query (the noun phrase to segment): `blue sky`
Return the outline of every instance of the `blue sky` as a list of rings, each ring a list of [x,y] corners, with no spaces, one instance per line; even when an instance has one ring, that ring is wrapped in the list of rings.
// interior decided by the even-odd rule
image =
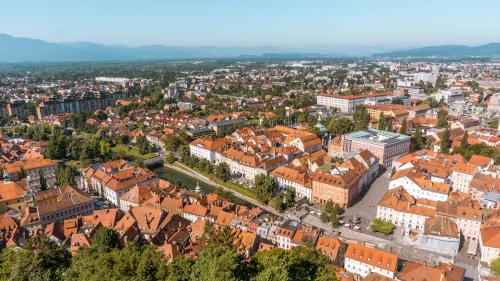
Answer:
[[[491,42],[500,42],[500,0],[480,0],[474,1],[452,0],[311,0],[307,1],[255,0],[250,1],[232,0],[180,0],[175,1],[83,0],[53,0],[11,1],[5,0],[1,2],[0,31],[16,37],[37,38],[51,42],[87,41],[105,44],[119,44],[135,46],[154,44],[174,46],[198,46],[203,45],[226,46],[265,46],[292,47],[345,45],[368,46],[419,46],[449,44],[479,45]]]

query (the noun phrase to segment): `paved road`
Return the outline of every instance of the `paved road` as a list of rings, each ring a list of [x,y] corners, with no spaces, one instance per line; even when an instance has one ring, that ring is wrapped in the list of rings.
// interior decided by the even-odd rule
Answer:
[[[350,240],[361,241],[367,243],[379,245],[381,242],[386,244],[390,241],[376,237],[362,233],[360,233],[344,227],[333,228],[330,223],[323,223],[318,217],[311,215],[307,215],[303,220],[304,223],[312,225],[319,227],[323,229],[329,233],[333,233],[337,231],[340,232],[340,237],[346,239]]]
[[[188,169],[190,172],[172,165],[165,163],[164,165],[168,168],[180,173],[185,174],[185,175],[203,182],[210,185],[223,188],[224,190],[231,191],[234,195],[234,196],[252,204],[274,215],[284,218],[287,217],[273,208],[267,205],[260,203],[259,201],[228,188],[212,181],[208,178],[187,167],[183,165],[186,169]]]
[[[391,249],[393,253],[398,254],[401,259],[422,263],[425,260],[434,259],[440,257],[446,260],[450,259],[451,257],[434,252],[417,249],[401,244],[396,240],[392,241],[388,240],[390,236],[377,237],[376,234],[369,232],[371,234],[360,233],[344,227],[333,228],[329,223],[323,223],[318,217],[308,214],[303,220],[304,224],[312,225],[325,230],[329,234],[339,232],[341,238],[351,241],[359,241],[371,244],[381,248]],[[367,193],[351,208],[345,212],[344,217],[346,221],[355,214],[361,217],[363,222],[360,225],[363,231],[368,228],[370,223],[366,223],[366,220],[373,221],[376,215],[376,208],[366,207],[371,205],[376,206],[381,197],[384,195],[389,185],[390,172],[386,172],[379,177],[371,186]],[[165,164],[166,167],[211,185],[221,187],[226,190],[233,192],[235,196],[282,218],[287,218],[284,214],[278,212],[273,208],[263,204],[254,199],[227,188],[214,182],[193,170],[185,166],[190,172],[169,164]],[[466,268],[466,277],[470,280],[477,280],[477,268],[474,268],[472,261],[461,260],[460,257],[456,265]]]

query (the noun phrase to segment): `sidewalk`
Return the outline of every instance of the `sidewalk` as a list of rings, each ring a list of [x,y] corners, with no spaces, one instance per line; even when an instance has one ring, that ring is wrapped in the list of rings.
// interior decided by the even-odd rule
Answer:
[[[274,215],[284,218],[286,218],[285,214],[280,213],[273,208],[267,205],[263,204],[257,200],[237,192],[222,185],[216,183],[212,181],[206,177],[189,168],[182,164],[180,164],[188,170],[188,171],[177,167],[170,164],[165,164],[165,166],[172,170],[176,171],[185,175],[203,182],[210,185],[223,188],[224,190],[232,192],[234,196],[252,204]]]

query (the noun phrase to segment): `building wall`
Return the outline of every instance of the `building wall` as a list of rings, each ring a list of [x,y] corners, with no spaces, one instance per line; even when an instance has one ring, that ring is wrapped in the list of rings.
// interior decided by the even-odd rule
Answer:
[[[344,265],[344,269],[347,271],[351,273],[358,274],[362,277],[364,278],[370,274],[370,272],[378,273],[379,274],[390,278],[394,278],[395,273],[390,271],[373,266],[367,264],[350,258],[349,257],[345,257]]]
[[[461,192],[465,193],[469,193],[470,187],[470,183],[473,179],[473,175],[471,175],[454,171],[453,170],[451,181],[452,190],[454,191],[458,190]]]
[[[317,203],[324,204],[331,200],[334,204],[336,203],[343,207],[347,207],[351,206],[355,199],[358,194],[358,181],[352,186],[348,188],[339,187],[315,181],[313,181],[312,188],[312,202]]]
[[[402,212],[389,208],[381,206],[377,206],[377,215],[376,217],[381,219],[385,221],[389,221],[396,225],[400,226],[409,227],[414,230],[420,230],[424,229],[425,221],[429,217],[421,215],[406,212]]]
[[[419,247],[424,250],[436,252],[444,254],[449,255],[457,254],[459,249],[460,239],[459,237],[447,237],[423,234],[420,239]]]
[[[89,203],[71,206],[70,208],[62,209],[51,213],[40,215],[40,220],[43,229],[49,224],[53,222],[62,222],[67,219],[75,218],[81,216],[89,215],[93,214],[94,210],[94,206],[93,202]]]
[[[398,187],[403,186],[408,193],[417,199],[421,198],[430,200],[439,201],[448,201],[448,194],[445,194],[422,189],[414,182],[406,177],[402,177],[394,180],[390,180],[389,189],[393,189]]]
[[[343,141],[343,152],[356,153],[362,150],[368,150],[378,158],[381,164],[385,167],[389,167],[392,165],[392,161],[397,159],[403,156],[408,154],[410,149],[410,139],[404,140],[391,144],[385,145],[381,145],[369,142],[361,139],[353,138],[346,136]]]

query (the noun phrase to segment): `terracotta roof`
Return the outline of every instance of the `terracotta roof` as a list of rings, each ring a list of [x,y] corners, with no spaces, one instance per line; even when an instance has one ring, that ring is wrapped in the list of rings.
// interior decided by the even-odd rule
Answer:
[[[38,206],[38,212],[40,216],[45,215],[62,210],[75,206],[83,204],[87,204],[93,202],[93,199],[91,198],[81,190],[74,186],[66,185],[68,186],[59,187],[52,189],[37,192],[36,198],[51,198],[55,199],[49,203],[47,203]],[[52,196],[44,196],[49,194]]]
[[[398,261],[398,256],[394,254],[372,248],[367,247],[360,244],[350,243],[345,254],[345,257],[373,266],[386,270],[390,272],[396,272]]]
[[[4,180],[0,180],[0,202],[9,201],[9,200],[18,199],[22,200],[22,196],[27,192],[30,190],[28,186],[28,182],[26,178],[24,178],[16,182],[12,181],[12,182],[6,184]]]
[[[439,217],[430,218],[426,219],[424,229],[424,234],[429,235],[443,236],[455,238],[459,237],[459,230],[457,224],[450,219],[451,218],[437,216]]]
[[[492,158],[478,155],[474,155],[470,158],[469,163],[472,165],[483,167],[487,167],[490,163],[494,163],[493,159]]]
[[[17,161],[13,163],[3,164],[4,168],[9,174],[14,173],[19,173],[22,166],[26,171],[34,169],[38,169],[51,166],[56,166],[57,164],[58,163],[50,159],[46,159],[34,158],[36,159],[32,159],[24,161]]]
[[[432,281],[430,280],[451,281],[462,281],[464,277],[465,273],[465,269],[456,265],[452,264],[445,263],[441,263],[437,266],[433,267],[427,265],[427,261],[422,264],[414,263],[410,262],[406,262],[403,267],[401,271],[397,275],[398,280],[404,281],[421,280],[425,280]]]
[[[120,201],[124,201],[140,205],[146,201],[153,197],[153,193],[150,191],[148,187],[144,186],[137,186],[137,185],[131,189],[124,194],[120,197]]]
[[[208,212],[208,209],[205,207],[201,205],[197,204],[189,204],[184,207],[184,212],[198,216],[204,217]]]
[[[345,244],[339,240],[338,239],[327,236],[323,236],[318,239],[318,241],[316,245],[316,249],[322,253],[323,255],[327,256],[332,259],[337,259],[339,249]]]
[[[475,172],[477,168],[476,166],[470,165],[463,163],[459,163],[456,165],[455,166],[453,171],[456,172],[470,175],[474,175]]]
[[[491,225],[481,228],[480,232],[480,236],[482,240],[482,244],[485,246],[495,248],[500,248],[500,228],[498,224],[494,224],[496,225]]]

